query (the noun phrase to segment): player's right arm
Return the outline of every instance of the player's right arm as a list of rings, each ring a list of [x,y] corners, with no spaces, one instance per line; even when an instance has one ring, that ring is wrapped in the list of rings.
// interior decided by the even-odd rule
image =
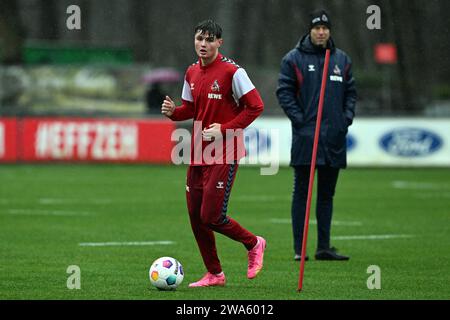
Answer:
[[[175,121],[181,121],[190,119],[194,117],[194,108],[193,99],[189,84],[185,79],[183,87],[182,96],[182,105],[177,107],[173,101],[173,100],[167,95],[162,104],[161,113],[166,116]]]

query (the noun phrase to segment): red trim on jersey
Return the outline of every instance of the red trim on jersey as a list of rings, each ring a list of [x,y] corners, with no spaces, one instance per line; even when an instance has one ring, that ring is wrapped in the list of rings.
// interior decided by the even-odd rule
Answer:
[[[349,77],[349,73],[348,75],[351,65],[349,64],[348,63],[345,67],[344,73],[344,77],[345,81],[347,81]]]
[[[298,65],[293,64],[295,71],[297,79],[298,86],[297,91],[297,95],[300,95],[300,89],[303,83],[303,78],[304,80],[301,70],[296,66]]]

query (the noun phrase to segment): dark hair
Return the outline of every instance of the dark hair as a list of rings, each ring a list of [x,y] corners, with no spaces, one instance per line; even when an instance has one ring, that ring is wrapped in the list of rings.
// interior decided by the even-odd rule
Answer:
[[[221,26],[214,21],[210,19],[209,19],[199,23],[194,29],[194,34],[197,34],[200,30],[202,34],[207,33],[211,36],[215,36],[216,38],[221,39],[222,35],[222,30]]]

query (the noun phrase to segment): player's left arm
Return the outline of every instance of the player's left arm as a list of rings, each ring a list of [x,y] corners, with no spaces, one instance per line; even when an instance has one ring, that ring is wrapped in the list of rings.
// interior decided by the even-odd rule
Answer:
[[[244,129],[247,127],[263,112],[264,104],[259,93],[249,78],[244,69],[240,68],[234,73],[232,84],[232,89],[234,97],[238,100],[240,106],[244,108],[234,119],[221,125],[221,130],[224,135],[227,129]]]
[[[233,74],[232,87],[233,95],[238,101],[240,106],[244,107],[243,111],[238,114],[235,118],[228,122],[223,124],[213,123],[203,131],[203,139],[208,141],[221,135],[225,135],[227,129],[231,129],[235,130],[240,129],[244,129],[250,125],[263,111],[264,105],[259,93],[254,86],[244,69],[240,68]]]
[[[345,82],[344,105],[344,112],[347,122],[347,126],[350,126],[352,124],[355,114],[355,110],[357,98],[356,86],[352,71],[352,62],[350,58],[348,58],[347,61],[344,74],[345,78]]]

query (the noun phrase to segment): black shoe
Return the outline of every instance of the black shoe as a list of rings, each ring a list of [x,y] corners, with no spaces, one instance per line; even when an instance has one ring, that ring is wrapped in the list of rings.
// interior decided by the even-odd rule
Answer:
[[[294,259],[296,261],[301,261],[301,254],[295,254]],[[306,254],[305,259],[306,262],[307,260],[308,262],[309,258]]]
[[[330,260],[341,261],[345,261],[350,259],[350,257],[338,254],[336,248],[332,247],[333,248],[325,249],[320,249],[316,251],[315,258],[317,260]]]

